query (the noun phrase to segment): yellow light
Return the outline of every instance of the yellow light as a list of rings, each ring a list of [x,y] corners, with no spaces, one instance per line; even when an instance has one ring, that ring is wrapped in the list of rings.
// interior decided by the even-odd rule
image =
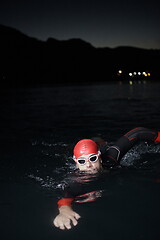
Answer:
[[[132,85],[134,83],[131,81],[129,81],[129,84]]]
[[[152,74],[148,73],[148,77],[149,76]]]
[[[118,73],[121,74],[122,74],[122,70],[119,70]]]

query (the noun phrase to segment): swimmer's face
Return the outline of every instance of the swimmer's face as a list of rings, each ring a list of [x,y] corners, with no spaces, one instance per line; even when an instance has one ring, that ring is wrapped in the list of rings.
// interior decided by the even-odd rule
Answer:
[[[77,168],[81,171],[87,171],[85,172],[95,173],[99,171],[102,167],[102,161],[100,157],[101,156],[99,156],[95,154],[90,154],[86,155],[83,155],[77,159],[75,160]]]

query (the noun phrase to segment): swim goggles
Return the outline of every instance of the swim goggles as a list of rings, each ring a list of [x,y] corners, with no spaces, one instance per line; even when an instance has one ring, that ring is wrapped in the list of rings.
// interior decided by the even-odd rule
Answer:
[[[75,160],[79,163],[77,164],[84,165],[85,165],[87,160],[88,160],[92,163],[98,162],[97,161],[100,155],[100,153],[96,154],[92,154],[88,157],[86,157],[86,158],[82,156],[83,157],[79,157],[78,159]]]

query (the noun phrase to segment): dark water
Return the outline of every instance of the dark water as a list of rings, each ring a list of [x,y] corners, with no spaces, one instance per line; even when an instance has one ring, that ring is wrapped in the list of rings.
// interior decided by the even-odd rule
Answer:
[[[105,190],[105,194],[95,202],[83,204],[77,204],[73,207],[82,217],[79,222],[78,226],[68,231],[62,231],[55,228],[52,224],[53,219],[57,213],[56,201],[57,201],[58,188],[67,171],[71,171],[74,167],[71,157],[73,144],[81,138],[88,138],[99,135],[110,142],[114,141],[127,131],[135,127],[140,126],[160,130],[160,99],[159,95],[160,83],[150,83],[144,84],[122,84],[118,83],[103,85],[56,87],[46,87],[40,88],[0,90],[0,107],[1,115],[0,124],[1,128],[0,141],[1,146],[0,155],[0,187],[1,191],[0,206],[0,225],[1,231],[0,238],[4,240],[35,239],[45,240],[58,239],[79,239],[83,238],[92,239],[106,239],[110,240],[121,239],[126,240],[130,239],[139,240],[160,240],[159,224],[160,204],[160,145],[148,145],[143,143],[131,150],[122,161],[122,165],[128,167],[107,174],[100,187]]]

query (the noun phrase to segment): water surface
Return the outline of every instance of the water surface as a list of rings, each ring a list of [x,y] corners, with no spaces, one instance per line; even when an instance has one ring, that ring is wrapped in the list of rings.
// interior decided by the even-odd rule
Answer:
[[[44,87],[23,89],[1,89],[0,101],[1,117],[0,121],[1,129],[0,139],[1,147],[1,161],[0,176],[1,198],[0,202],[2,239],[41,239],[49,240],[55,238],[59,239],[68,238],[75,239],[75,233],[78,239],[82,238],[95,239],[138,239],[158,240],[160,236],[159,230],[160,174],[160,145],[148,145],[143,143],[131,150],[122,161],[122,165],[126,168],[109,172],[100,187],[105,190],[105,194],[95,202],[83,204],[75,204],[74,209],[82,216],[78,226],[69,231],[61,231],[52,226],[52,221],[57,213],[56,203],[58,192],[58,187],[67,172],[75,169],[71,158],[73,144],[82,138],[89,138],[95,136],[100,136],[112,143],[123,134],[133,128],[139,126],[155,129],[160,129],[160,101],[159,94],[160,84],[149,82],[145,84],[132,84],[134,85],[115,83],[111,84],[78,86]]]

